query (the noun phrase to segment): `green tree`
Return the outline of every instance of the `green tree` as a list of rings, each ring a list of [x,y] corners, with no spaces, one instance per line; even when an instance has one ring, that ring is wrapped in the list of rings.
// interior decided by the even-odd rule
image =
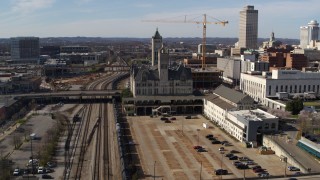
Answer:
[[[296,115],[300,113],[300,112],[303,108],[303,103],[302,99],[294,99],[294,100],[287,102],[286,107],[286,111],[291,111],[293,115]]]
[[[133,95],[129,88],[125,88],[127,89],[122,90],[121,95],[122,98],[133,97]]]

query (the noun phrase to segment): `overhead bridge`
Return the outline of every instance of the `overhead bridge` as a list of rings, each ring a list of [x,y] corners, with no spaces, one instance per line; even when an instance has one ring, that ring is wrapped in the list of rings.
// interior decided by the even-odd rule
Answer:
[[[107,96],[120,97],[121,90],[80,90],[78,91],[66,91],[48,92],[34,93],[22,94],[18,94],[2,95],[5,97],[13,97],[17,98],[21,97],[30,98],[48,98],[53,97],[51,98],[59,97],[63,98],[72,97],[103,97]]]

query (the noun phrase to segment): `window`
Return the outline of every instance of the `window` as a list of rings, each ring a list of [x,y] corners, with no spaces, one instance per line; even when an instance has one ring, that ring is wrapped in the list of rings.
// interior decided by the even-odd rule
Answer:
[[[272,123],[271,126],[272,129],[275,129],[276,125],[276,123]]]
[[[269,129],[269,123],[266,123],[265,125],[265,129]]]

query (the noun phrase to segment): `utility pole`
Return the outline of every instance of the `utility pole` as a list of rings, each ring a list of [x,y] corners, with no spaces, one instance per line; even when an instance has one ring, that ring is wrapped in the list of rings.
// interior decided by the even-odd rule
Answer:
[[[197,145],[199,146],[199,133],[200,129],[197,129],[197,141],[198,141]]]
[[[154,180],[155,180],[156,176],[156,171],[155,170],[156,164],[156,160],[154,163]]]
[[[200,165],[200,180],[203,178],[201,177],[202,171],[202,160],[200,163],[201,167]]]
[[[34,167],[33,158],[34,160],[33,153],[32,141],[32,137],[29,135],[30,140],[31,144],[31,157],[32,171],[33,176],[34,174]]]

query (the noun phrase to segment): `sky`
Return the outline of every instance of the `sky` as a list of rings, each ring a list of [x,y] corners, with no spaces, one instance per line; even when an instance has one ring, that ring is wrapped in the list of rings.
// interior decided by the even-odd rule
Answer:
[[[299,39],[299,27],[304,26],[313,19],[320,21],[320,15],[319,10],[320,4],[320,0],[211,0],[114,0],[0,0],[0,38],[8,38],[18,36],[59,37],[73,37],[77,36],[98,37],[126,37],[149,38],[153,36],[157,27],[162,37],[202,37],[202,25],[191,23],[183,23],[184,19],[192,21],[203,21],[203,14],[207,14],[207,21],[212,22],[216,22],[220,20],[224,20],[230,22],[225,26],[218,24],[207,24],[207,37],[238,37],[239,17],[239,12],[245,5],[253,5],[259,12],[258,38],[268,38],[273,30],[275,37]],[[143,22],[143,20],[159,20],[162,22]],[[163,21],[175,21],[175,23],[167,23]]]

